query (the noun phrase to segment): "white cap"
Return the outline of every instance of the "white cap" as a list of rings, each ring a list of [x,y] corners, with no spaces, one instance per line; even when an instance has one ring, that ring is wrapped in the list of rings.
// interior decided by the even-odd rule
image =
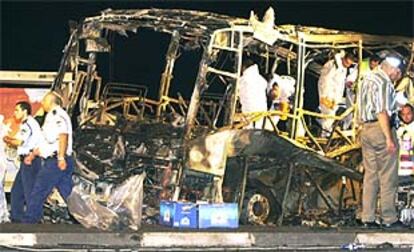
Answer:
[[[384,60],[388,63],[393,67],[397,68],[403,73],[405,71],[406,63],[404,59],[397,55],[393,54],[386,56]]]
[[[389,56],[384,59],[392,66],[396,68],[398,68],[401,63],[401,60],[396,57],[392,56]]]

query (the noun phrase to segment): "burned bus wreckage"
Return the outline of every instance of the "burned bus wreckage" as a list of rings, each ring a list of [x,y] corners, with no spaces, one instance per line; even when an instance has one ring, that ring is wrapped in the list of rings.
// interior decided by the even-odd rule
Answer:
[[[69,209],[76,218],[88,221],[76,205],[83,197],[106,204],[116,188],[138,174],[144,174],[143,187],[142,218],[145,223],[157,223],[159,200],[174,200],[218,202],[238,202],[241,223],[288,225],[328,226],[355,225],[361,200],[362,167],[356,117],[352,117],[352,125],[345,130],[341,121],[357,112],[357,108],[354,103],[342,113],[329,118],[336,120],[330,137],[320,137],[315,119],[327,116],[310,109],[309,101],[317,88],[311,81],[319,76],[322,65],[336,52],[343,49],[356,51],[360,62],[373,54],[391,50],[399,53],[412,62],[414,41],[410,38],[370,35],[294,25],[275,25],[274,12],[270,7],[262,21],[252,13],[249,19],[239,18],[199,11],[166,9],[106,10],[97,16],[85,18],[80,24],[72,23],[70,38],[65,47],[58,74],[52,88],[63,93],[65,107],[78,126],[74,136],[77,168],[74,192],[83,193],[76,199],[68,202]],[[171,37],[165,59],[165,67],[160,79],[157,97],[149,97],[149,90],[155,87],[117,82],[103,83],[96,55],[110,53],[111,49],[110,36],[133,36],[143,30],[164,33]],[[242,73],[242,62],[246,55],[257,58],[261,72],[268,74],[274,73],[290,76],[296,80],[288,111],[272,110],[254,113],[241,113],[238,95],[238,87]],[[180,63],[178,56],[192,50],[203,51],[195,83],[185,86],[194,90],[190,98],[170,92],[173,82],[174,66]],[[410,180],[400,185],[398,207],[402,212],[413,207],[414,183]],[[114,213],[105,225],[89,222],[90,226],[105,228],[121,227],[125,222],[130,211]],[[55,222],[72,221],[59,213],[61,207],[51,206],[45,217]],[[268,126],[261,129],[247,129],[250,123],[265,120]],[[68,71],[74,74],[73,82],[64,85],[62,78]],[[106,214],[97,212],[95,218],[108,218]],[[277,122],[274,117],[284,118]],[[362,77],[358,74],[357,84]],[[140,197],[129,197],[136,200]]]

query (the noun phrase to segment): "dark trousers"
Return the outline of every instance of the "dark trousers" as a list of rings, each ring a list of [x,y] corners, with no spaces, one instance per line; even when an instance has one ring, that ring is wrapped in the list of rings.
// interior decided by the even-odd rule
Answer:
[[[65,201],[70,194],[72,190],[73,184],[72,179],[72,175],[74,168],[74,163],[72,157],[66,157],[67,167],[64,171],[60,170],[57,165],[58,162],[56,158],[48,158],[43,160],[43,164],[38,174],[29,199],[27,209],[25,214],[23,218],[23,223],[36,223],[40,221],[43,215],[43,205],[49,195],[52,191],[55,186]]]
[[[27,165],[21,160],[20,168],[15,178],[11,191],[11,220],[14,222],[21,222],[24,215],[24,208],[26,204],[26,207],[29,200],[31,192],[35,182],[36,177],[41,167],[41,159],[37,157],[33,160],[31,165]]]

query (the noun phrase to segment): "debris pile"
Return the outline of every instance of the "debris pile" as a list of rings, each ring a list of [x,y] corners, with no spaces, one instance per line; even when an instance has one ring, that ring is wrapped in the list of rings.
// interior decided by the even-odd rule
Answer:
[[[171,193],[169,188],[172,170],[176,168],[182,155],[182,129],[161,123],[151,124],[141,123],[143,124],[125,124],[124,126],[110,127],[96,127],[84,129],[76,133],[75,139],[76,161],[78,169],[76,174],[93,185],[93,193],[98,195],[105,200],[109,198],[114,188],[130,177],[138,174],[147,173],[144,182],[143,219],[147,224],[157,223],[159,202],[160,198],[168,198]]]

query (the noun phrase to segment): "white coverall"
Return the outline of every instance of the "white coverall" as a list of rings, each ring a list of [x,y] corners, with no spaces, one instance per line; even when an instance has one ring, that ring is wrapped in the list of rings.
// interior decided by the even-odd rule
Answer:
[[[334,59],[328,61],[322,68],[318,83],[319,101],[319,108],[322,114],[334,116],[338,108],[338,104],[344,103],[343,94],[344,93],[347,70],[343,65],[341,60],[344,55],[344,52],[335,54]],[[322,135],[327,137],[332,130],[332,125],[335,119],[322,119],[322,117],[319,121],[322,127],[323,131]],[[322,102],[323,100],[327,101],[333,105],[328,106]]]
[[[348,109],[354,105],[355,101],[355,93],[354,89],[358,75],[358,67],[356,64],[354,67],[350,69],[350,73],[349,74],[346,78],[345,83],[351,82],[352,86],[353,87],[349,87],[345,86],[345,94],[346,92],[345,99],[345,108]],[[350,127],[352,123],[353,115],[352,113],[345,117],[344,120],[343,129],[345,130],[350,128]]]
[[[246,69],[240,79],[239,88],[239,96],[241,105],[242,113],[246,113],[267,111],[267,99],[266,95],[267,81],[260,75],[258,65],[254,64]],[[249,128],[262,128],[263,120],[258,120],[253,127],[253,123],[247,127]]]
[[[272,101],[271,110],[276,110],[277,108],[278,110],[277,105],[283,103],[289,103],[289,98],[294,94],[296,81],[293,77],[289,76],[281,76],[277,74],[274,74],[272,79],[269,81],[267,89],[267,93],[269,93],[275,83],[277,84],[280,91],[280,95],[276,99]],[[273,116],[273,121],[276,125],[277,124],[279,120],[279,116],[275,116],[274,118]]]

